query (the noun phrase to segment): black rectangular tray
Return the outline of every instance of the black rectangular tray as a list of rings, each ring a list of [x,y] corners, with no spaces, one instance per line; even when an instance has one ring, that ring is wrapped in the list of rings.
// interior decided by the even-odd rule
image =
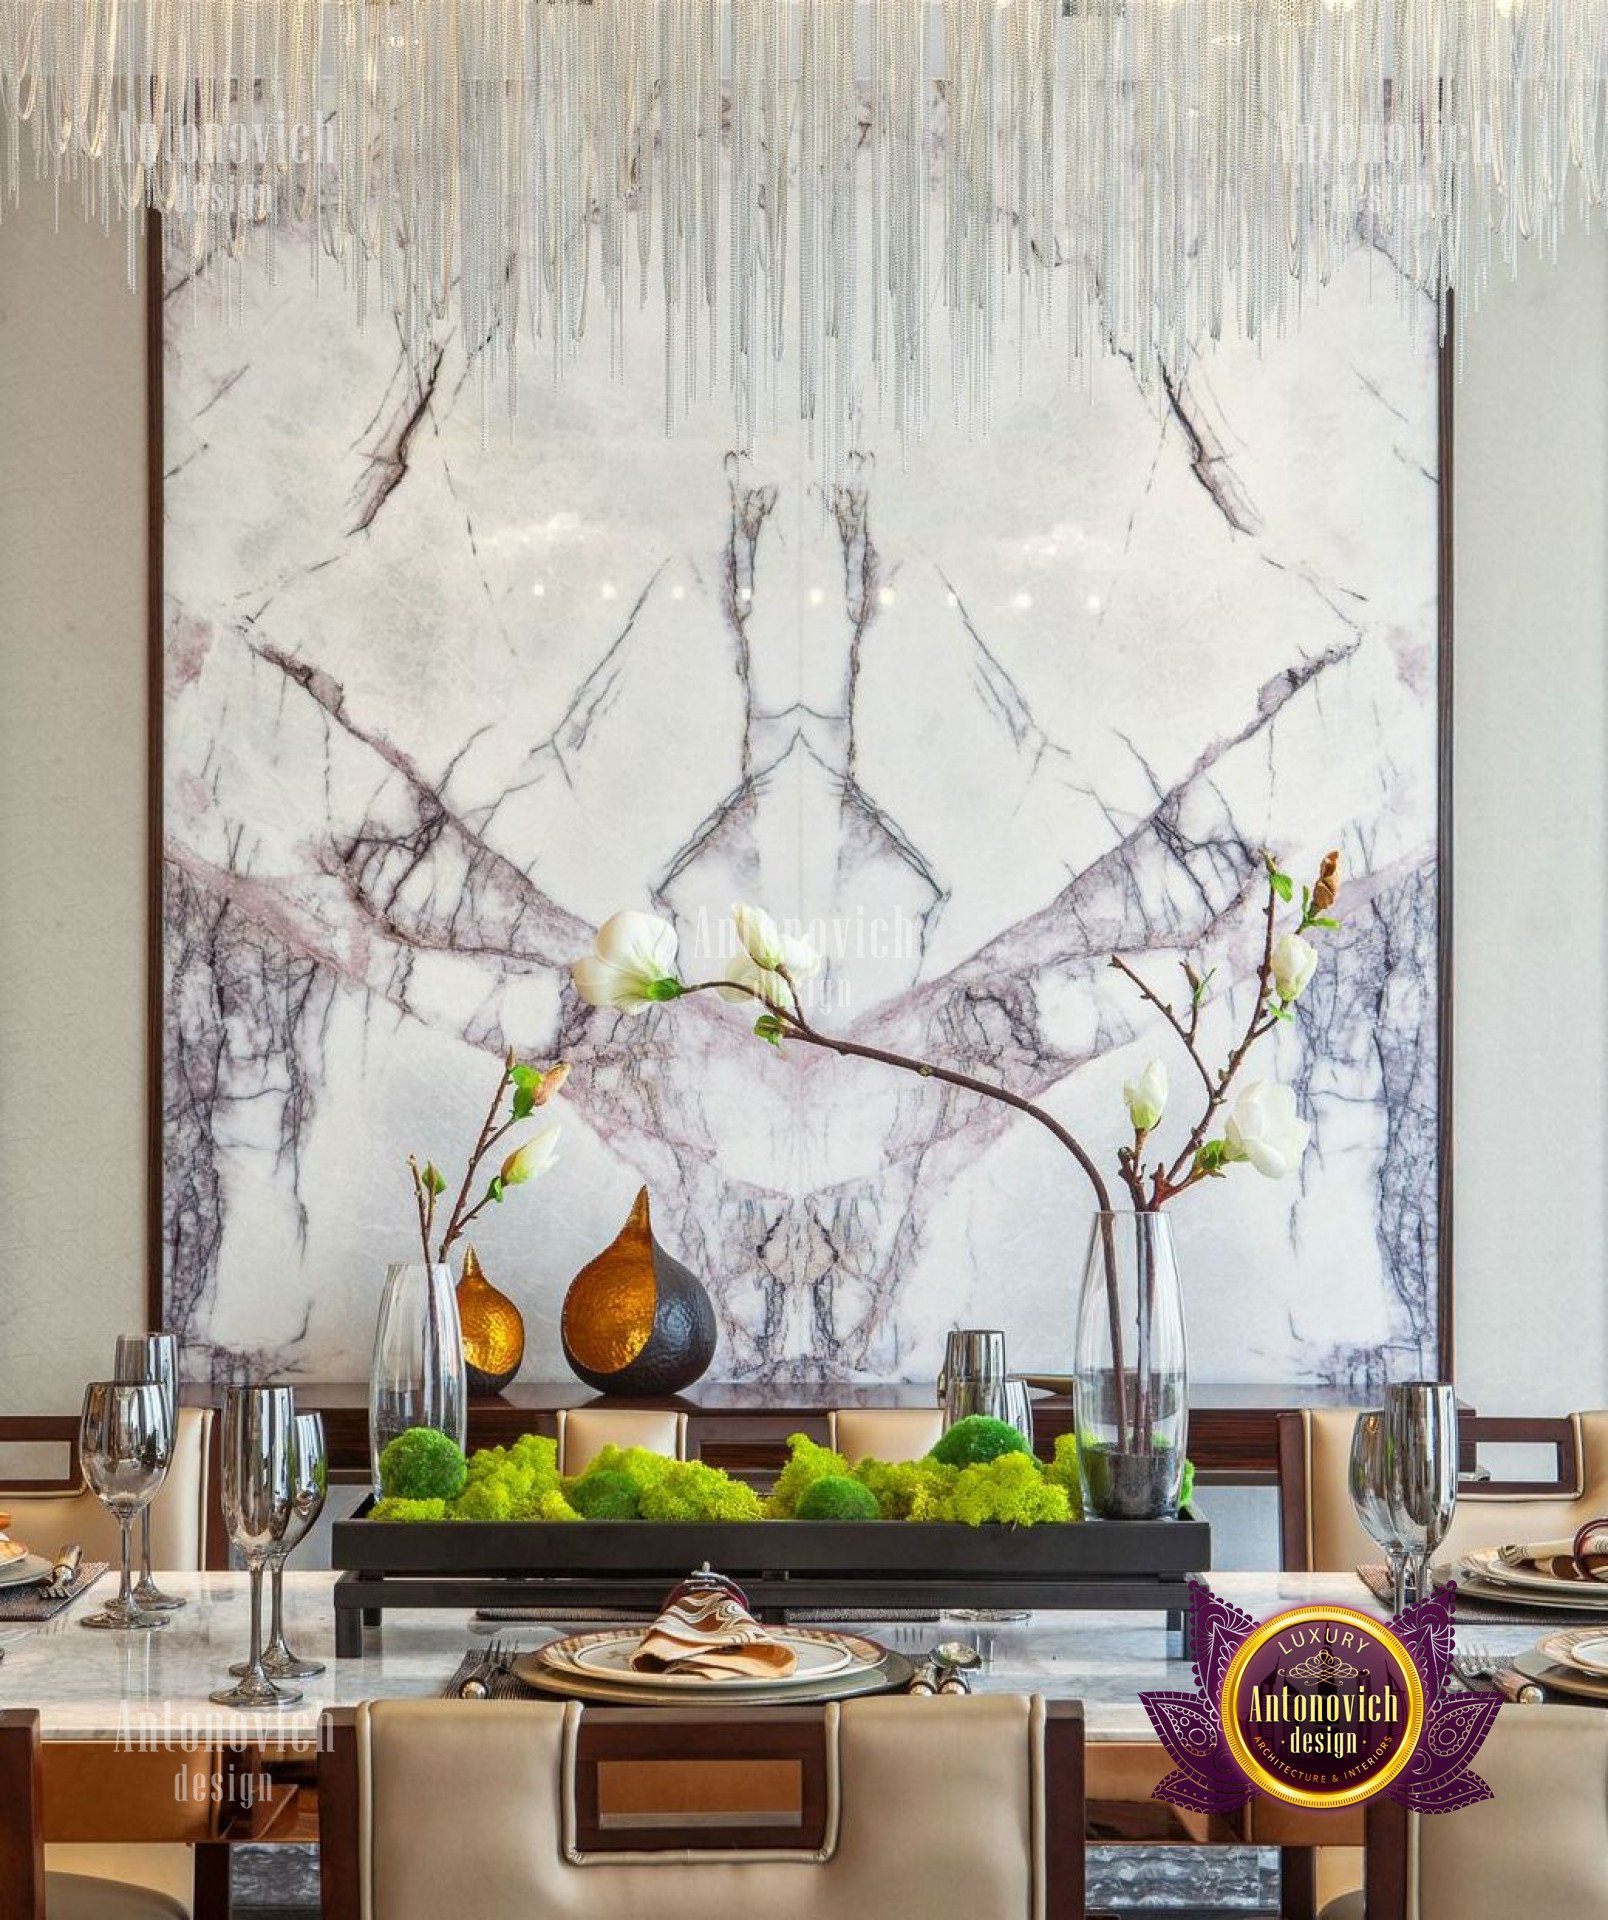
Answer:
[[[1052,1523],[1020,1528],[921,1522],[375,1522],[365,1518],[370,1503],[332,1529],[337,1656],[361,1654],[363,1625],[378,1625],[384,1608],[657,1606],[669,1587],[705,1562],[740,1582],[757,1613],[774,1618],[790,1608],[991,1608],[1161,1610],[1177,1625],[1187,1605],[1189,1575],[1210,1570],[1210,1526],[1190,1511],[1176,1520]]]

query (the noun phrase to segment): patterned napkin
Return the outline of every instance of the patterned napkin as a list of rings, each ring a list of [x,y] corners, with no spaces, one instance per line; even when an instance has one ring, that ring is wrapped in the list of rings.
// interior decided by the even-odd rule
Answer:
[[[1551,1540],[1528,1544],[1503,1545],[1497,1552],[1504,1566],[1537,1572],[1562,1581],[1582,1583],[1608,1581],[1608,1518],[1588,1522],[1572,1539]]]
[[[57,1597],[46,1596],[42,1586],[37,1584],[0,1590],[0,1621],[37,1623],[49,1620],[75,1600],[108,1571],[109,1562],[82,1562],[64,1593]]]
[[[729,1587],[692,1582],[675,1591],[631,1658],[632,1668],[649,1673],[671,1673],[713,1680],[725,1678],[778,1679],[791,1675],[797,1666],[797,1654],[771,1637]]]

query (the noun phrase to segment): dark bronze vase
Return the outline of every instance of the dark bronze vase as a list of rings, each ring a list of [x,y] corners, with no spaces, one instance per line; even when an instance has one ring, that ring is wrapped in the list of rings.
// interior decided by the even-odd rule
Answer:
[[[693,1384],[706,1372],[714,1357],[718,1328],[708,1292],[688,1268],[668,1254],[652,1234],[648,1192],[642,1188],[618,1237],[578,1274],[566,1294],[561,1321],[562,1346],[568,1364],[585,1383],[604,1394],[640,1397],[674,1394]]]

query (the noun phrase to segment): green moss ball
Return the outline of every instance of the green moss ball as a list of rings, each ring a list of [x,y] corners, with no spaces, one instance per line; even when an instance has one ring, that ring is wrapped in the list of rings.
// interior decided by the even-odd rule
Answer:
[[[1013,1425],[985,1415],[972,1415],[961,1420],[947,1430],[931,1450],[929,1457],[943,1464],[958,1467],[987,1463],[1006,1454],[1030,1452],[1027,1441]]]
[[[842,1475],[831,1475],[813,1482],[800,1496],[795,1509],[795,1517],[800,1520],[833,1521],[875,1520],[881,1517],[878,1502],[870,1490],[858,1481]]]
[[[389,1443],[380,1456],[381,1489],[385,1497],[415,1500],[454,1500],[463,1490],[469,1473],[463,1451],[451,1437],[433,1428],[421,1427],[405,1431]]]
[[[638,1488],[625,1472],[605,1468],[588,1473],[568,1488],[567,1497],[570,1503],[583,1518],[594,1520],[632,1520],[639,1516],[640,1496]]]

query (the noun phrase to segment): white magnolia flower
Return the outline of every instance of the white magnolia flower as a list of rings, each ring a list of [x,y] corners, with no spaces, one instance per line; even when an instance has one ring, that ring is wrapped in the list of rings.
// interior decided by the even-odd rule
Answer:
[[[1249,1083],[1238,1096],[1226,1128],[1229,1160],[1247,1160],[1268,1178],[1283,1178],[1297,1167],[1312,1133],[1309,1123],[1298,1116],[1294,1091],[1278,1082]]]
[[[730,962],[724,978],[732,984],[721,986],[718,991],[722,999],[739,1003],[756,998],[775,1008],[788,1012],[796,1011],[796,1002],[786,980],[776,970],[759,966],[746,952],[740,952]]]
[[[504,1187],[525,1183],[547,1172],[554,1163],[561,1129],[555,1125],[536,1135],[507,1157],[502,1164],[500,1178]]]
[[[1272,968],[1274,984],[1281,999],[1287,1002],[1295,1001],[1310,981],[1318,963],[1318,954],[1312,945],[1297,933],[1286,933],[1275,945],[1272,955]]]
[[[1130,1118],[1136,1130],[1148,1132],[1158,1124],[1165,1109],[1169,1091],[1168,1073],[1162,1060],[1151,1060],[1137,1080],[1125,1083],[1123,1091]]]
[[[773,918],[762,908],[738,904],[732,910],[741,948],[755,968],[768,973],[784,968],[795,978],[808,978],[819,970],[821,963],[809,941],[782,932]]]
[[[593,954],[571,965],[572,979],[581,998],[594,1006],[636,1010],[675,997],[680,987],[675,975],[677,936],[671,923],[647,912],[629,910],[613,915],[598,931]]]

